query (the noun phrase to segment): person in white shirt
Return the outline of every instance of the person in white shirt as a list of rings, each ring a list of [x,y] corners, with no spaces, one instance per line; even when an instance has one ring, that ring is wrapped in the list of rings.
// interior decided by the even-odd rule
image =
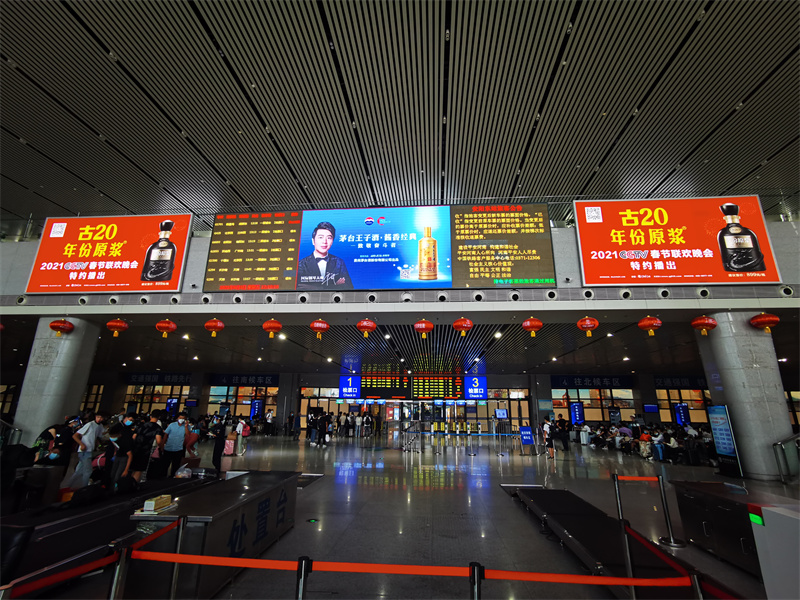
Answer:
[[[236,427],[237,439],[237,449],[236,451],[238,456],[241,456],[245,453],[243,432],[244,428],[244,419],[239,419],[238,423]]]
[[[545,437],[545,445],[547,449],[548,453],[548,459],[554,459],[554,452],[553,437],[554,429],[550,421],[549,417],[545,417],[544,421],[543,429]]]
[[[78,462],[75,471],[68,481],[66,486],[75,490],[84,487],[88,484],[92,471],[92,455],[96,445],[97,440],[104,432],[103,421],[105,417],[101,414],[90,413],[88,416],[88,422],[76,432],[73,436],[74,441],[78,444]]]
[[[273,413],[271,409],[266,413],[266,424],[267,422],[266,430],[266,434],[269,436],[274,435],[273,426]]]
[[[356,416],[355,422],[356,426],[355,431],[355,437],[361,437],[362,423],[362,417],[360,414]]]

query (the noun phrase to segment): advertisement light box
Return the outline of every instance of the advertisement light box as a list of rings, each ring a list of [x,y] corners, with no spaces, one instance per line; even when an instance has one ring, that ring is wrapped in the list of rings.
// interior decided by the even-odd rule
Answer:
[[[186,249],[191,230],[191,215],[155,215],[139,216],[48,218],[39,245],[36,258],[25,293],[108,293],[170,291],[179,291],[185,262]]]
[[[658,285],[779,283],[780,277],[768,236],[759,198],[754,196],[686,199],[581,201],[574,203],[584,285]]]
[[[297,211],[251,214],[217,215],[210,245],[203,291],[305,290],[424,289],[460,288],[544,287],[556,284],[547,204],[504,204]]]

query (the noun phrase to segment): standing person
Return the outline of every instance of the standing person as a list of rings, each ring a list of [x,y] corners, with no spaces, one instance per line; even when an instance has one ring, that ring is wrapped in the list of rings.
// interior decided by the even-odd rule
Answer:
[[[335,228],[330,222],[320,222],[313,231],[312,236],[313,253],[298,262],[296,290],[321,290],[330,289],[353,290],[353,284],[344,260],[329,253],[330,248],[335,238]]]
[[[244,442],[244,436],[246,424],[243,418],[238,421],[235,431],[237,435],[236,446],[236,452],[237,456],[243,456],[246,450]],[[249,427],[247,427],[248,431],[249,434]]]
[[[373,417],[373,422],[374,433],[376,437],[380,436],[381,430],[381,421],[380,416],[381,415],[377,414]]]
[[[309,412],[307,416],[307,438],[311,445],[316,445],[315,441],[317,433],[316,425],[317,417],[313,412]]]
[[[355,437],[360,438],[362,434],[362,428],[363,418],[360,412],[355,418]]]
[[[293,440],[299,441],[300,436],[301,432],[301,416],[299,412],[294,415],[294,423]]]
[[[329,420],[327,414],[323,412],[317,419],[317,437],[319,446],[327,446],[327,438],[326,438]]]
[[[274,417],[272,409],[268,409],[266,416],[266,435],[270,436],[274,435],[273,423]]]
[[[344,413],[340,412],[338,416],[338,426],[339,424],[338,433],[338,437],[345,437],[346,433],[346,429],[347,415]]]
[[[163,430],[158,423],[159,411],[153,411],[150,415],[149,420],[139,425],[135,430],[133,436],[133,453],[132,474],[133,478],[140,483],[143,473],[147,472],[151,458],[157,449],[160,454],[160,450],[163,444]]]
[[[554,459],[553,431],[553,427],[550,421],[550,417],[545,417],[544,422],[542,428],[544,432],[545,442],[545,447],[547,448],[548,454],[547,460]]]
[[[556,422],[556,427],[558,431],[558,436],[561,441],[563,450],[568,452],[569,448],[569,433],[567,421],[564,419],[562,414],[558,414],[558,418]]]
[[[84,487],[88,484],[92,471],[92,454],[95,448],[97,440],[104,432],[103,422],[104,418],[103,414],[90,412],[87,416],[87,423],[76,432],[73,436],[74,441],[78,444],[78,462],[75,471],[67,483],[67,487],[71,488],[74,490]]]
[[[165,432],[164,453],[170,470],[169,475],[173,476],[180,466],[181,461],[184,456],[184,441],[188,432],[188,428],[186,420],[187,414],[184,412],[180,412],[176,421],[172,423],[166,428]]]
[[[217,471],[218,477],[222,477],[221,460],[224,450],[226,438],[226,428],[224,423],[217,414],[212,420],[211,430],[210,430],[214,437],[214,446],[212,454],[212,463]]]
[[[346,432],[347,437],[352,437],[353,432],[355,429],[355,416],[353,413],[349,413],[347,421],[347,434]]]
[[[131,466],[133,459],[133,438],[132,425],[133,421],[126,416],[124,421],[112,426],[109,430],[109,440],[114,445],[115,449],[110,477],[112,486],[115,488],[121,478],[126,477],[132,472]],[[126,425],[129,421],[130,425]]]

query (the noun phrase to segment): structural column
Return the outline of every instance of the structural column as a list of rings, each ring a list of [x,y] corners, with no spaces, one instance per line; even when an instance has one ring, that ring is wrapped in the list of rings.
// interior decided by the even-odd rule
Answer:
[[[782,382],[771,335],[748,324],[753,312],[721,312],[709,315],[717,321],[717,327],[706,336],[696,335],[713,404],[728,406],[737,447],[744,475],[751,478],[765,480],[779,479],[779,474],[771,444],[792,435],[792,429],[788,417]]]
[[[49,425],[63,421],[65,415],[78,414],[94,359],[100,329],[98,325],[81,319],[73,318],[68,319],[74,326],[74,331],[59,337],[48,327],[53,318],[40,318],[38,323],[30,356],[28,361],[15,418],[15,426],[23,430],[21,443],[31,446],[39,434]]]

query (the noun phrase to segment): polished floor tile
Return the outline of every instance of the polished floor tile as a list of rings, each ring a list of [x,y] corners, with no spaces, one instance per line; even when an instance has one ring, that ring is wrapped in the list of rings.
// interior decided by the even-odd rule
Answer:
[[[490,437],[435,439],[427,437],[410,444],[397,434],[378,440],[335,440],[326,449],[282,437],[250,437],[246,455],[223,459],[223,469],[292,470],[325,475],[298,492],[295,527],[269,549],[261,558],[294,560],[304,555],[320,561],[463,567],[476,560],[488,569],[580,574],[588,573],[581,563],[552,536],[540,534],[538,521],[502,489],[499,484],[530,484],[570,490],[610,515],[617,516],[612,474],[661,476],[665,479],[724,481],[797,499],[797,486],[734,480],[716,475],[711,467],[689,467],[649,462],[612,451],[598,451],[574,444],[551,460],[541,456],[522,455],[519,446]],[[467,578],[313,572],[310,577],[306,598],[469,598]],[[658,486],[652,483],[632,482],[623,485],[621,494],[625,518],[649,539],[667,534]],[[486,580],[482,583],[483,598],[610,598],[612,593],[604,587]],[[296,590],[294,573],[248,570],[221,591],[217,598],[293,598]],[[764,597],[763,586],[754,578],[692,546],[674,552],[754,599]],[[676,538],[683,535],[675,494],[667,483],[668,501]],[[199,447],[205,463],[210,457],[210,443]]]

